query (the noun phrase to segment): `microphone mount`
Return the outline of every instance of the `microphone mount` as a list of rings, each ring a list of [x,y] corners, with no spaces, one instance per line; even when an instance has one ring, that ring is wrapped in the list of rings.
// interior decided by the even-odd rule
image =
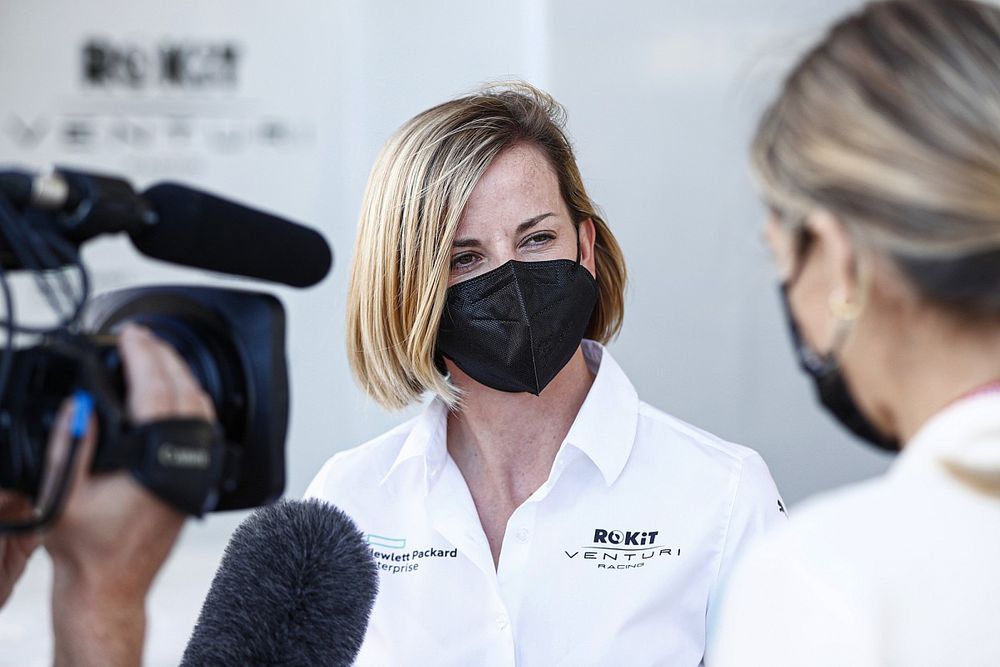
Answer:
[[[18,210],[32,226],[44,233],[56,234],[76,247],[100,235],[122,233],[135,235],[159,223],[159,217],[151,205],[124,179],[61,168],[57,168],[51,172],[35,174],[21,170],[0,171],[0,192],[14,208]],[[7,270],[18,270],[26,268],[4,243],[0,248],[0,267]]]
[[[127,233],[134,247],[147,257],[184,266],[304,288],[317,284],[329,273],[333,258],[329,244],[318,231],[267,212],[177,183],[158,183],[138,194],[128,182],[120,178],[57,167],[53,173],[38,175],[23,171],[0,171],[0,218],[7,220],[0,231],[0,270],[50,270],[72,265],[82,243],[102,234]],[[39,245],[60,246],[48,259],[24,259]]]

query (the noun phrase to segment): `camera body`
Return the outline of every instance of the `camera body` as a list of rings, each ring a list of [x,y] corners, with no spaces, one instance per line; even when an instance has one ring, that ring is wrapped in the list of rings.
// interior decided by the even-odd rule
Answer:
[[[288,419],[288,376],[285,355],[285,315],[279,300],[265,293],[195,286],[157,286],[122,290],[95,297],[84,309],[79,326],[84,333],[57,335],[35,346],[14,352],[10,383],[19,389],[0,396],[0,488],[15,489],[38,501],[47,457],[46,444],[60,403],[77,389],[93,396],[99,435],[93,466],[94,473],[125,469],[161,498],[188,513],[248,508],[272,502],[283,493],[285,476],[284,448]],[[175,348],[213,402],[220,427],[214,442],[185,438],[140,438],[125,413],[124,381],[114,333],[126,322],[144,325]]]
[[[285,475],[284,446],[288,423],[288,373],[285,355],[285,312],[277,298],[262,292],[195,286],[161,286],[127,289],[90,298],[90,277],[79,251],[81,245],[101,235],[126,234],[139,252],[162,261],[303,288],[321,282],[333,264],[332,251],[320,232],[279,217],[178,183],[159,183],[139,192],[119,177],[58,167],[45,174],[13,169],[0,172],[0,331],[7,337],[0,349],[0,489],[14,489],[36,501],[32,520],[0,525],[0,533],[34,531],[58,515],[84,429],[83,413],[96,412],[99,436],[92,467],[94,472],[125,470],[159,498],[188,514],[253,507],[275,501],[283,492]],[[123,371],[115,333],[126,321],[144,325],[177,350],[212,401],[218,420],[170,419],[135,426],[127,414]],[[11,270],[27,272],[59,321],[51,326],[28,326],[17,319],[8,277]],[[49,436],[61,403],[72,394],[81,408],[68,451],[69,460],[56,475],[52,469],[62,458],[49,450]],[[33,347],[15,349],[14,338],[25,333],[39,338]]]

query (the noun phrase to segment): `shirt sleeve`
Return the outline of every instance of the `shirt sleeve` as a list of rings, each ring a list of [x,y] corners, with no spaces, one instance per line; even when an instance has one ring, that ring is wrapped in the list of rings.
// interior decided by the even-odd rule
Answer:
[[[704,663],[706,667],[842,667],[875,667],[881,664],[871,633],[873,625],[867,623],[857,607],[834,585],[815,570],[790,546],[789,541],[770,536],[755,546],[737,566],[726,589],[716,630],[710,637]]]
[[[734,566],[752,544],[770,530],[787,522],[787,514],[782,500],[765,462],[757,453],[753,452],[743,460],[739,479],[733,499],[716,581],[709,595],[706,623],[707,638],[709,645],[718,620],[722,592],[725,588]]]

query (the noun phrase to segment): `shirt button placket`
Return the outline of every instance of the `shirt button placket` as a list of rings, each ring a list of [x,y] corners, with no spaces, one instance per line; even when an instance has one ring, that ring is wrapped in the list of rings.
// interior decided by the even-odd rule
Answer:
[[[497,616],[497,627],[501,632],[509,634],[512,642],[514,637],[511,614],[517,614],[522,605],[525,593],[525,587],[528,575],[526,571],[530,561],[529,556],[532,550],[536,506],[530,502],[517,510],[508,526],[509,532],[506,537],[497,577],[499,591],[506,613]]]

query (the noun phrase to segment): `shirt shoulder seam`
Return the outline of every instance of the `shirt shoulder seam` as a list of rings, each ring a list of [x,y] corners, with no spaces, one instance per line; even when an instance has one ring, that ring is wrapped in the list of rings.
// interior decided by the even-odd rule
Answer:
[[[678,418],[668,414],[640,400],[639,416],[662,424],[688,439],[695,444],[707,447],[724,455],[741,465],[749,458],[758,453],[753,449],[741,444],[728,441],[716,435],[698,428]]]
[[[725,532],[719,553],[716,571],[713,580],[715,585],[718,585],[720,575],[728,544],[728,540],[731,534],[733,516],[734,516],[736,503],[742,483],[743,475],[745,469],[744,460],[741,458],[739,472],[733,490],[731,499],[729,506]]]

